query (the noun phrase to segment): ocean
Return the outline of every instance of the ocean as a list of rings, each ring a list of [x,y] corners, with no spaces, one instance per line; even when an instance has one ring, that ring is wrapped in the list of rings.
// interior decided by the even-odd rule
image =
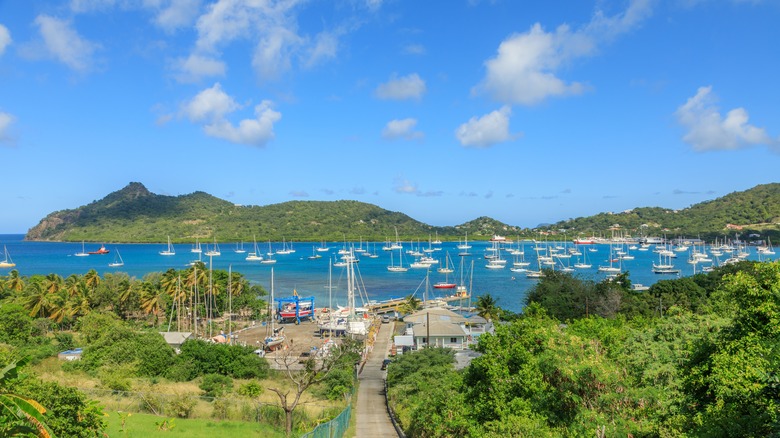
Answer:
[[[487,269],[485,256],[491,242],[469,242],[471,256],[460,257],[456,242],[445,242],[429,255],[441,262],[433,265],[428,273],[426,269],[410,269],[405,272],[389,272],[387,268],[392,263],[397,265],[399,251],[383,251],[384,242],[362,242],[362,248],[380,257],[371,258],[359,253],[357,267],[361,289],[365,291],[364,300],[378,301],[413,294],[421,300],[426,289],[426,273],[430,285],[445,280],[445,274],[436,272],[448,253],[455,270],[447,279],[451,282],[466,285],[474,297],[487,293],[497,298],[499,306],[515,312],[522,310],[527,292],[539,281],[526,278],[524,273],[509,271],[515,257],[502,250],[502,257],[508,260],[504,269]],[[192,245],[174,244],[176,255],[164,256],[159,254],[168,244],[106,244],[109,254],[78,257],[73,255],[82,251],[82,243],[42,242],[24,241],[21,234],[0,235],[0,246],[5,246],[21,276],[56,273],[64,277],[73,274],[84,274],[93,268],[100,274],[124,272],[138,279],[151,272],[163,272],[171,268],[186,269],[189,262],[199,257],[191,251]],[[345,246],[344,242],[326,242],[330,252],[316,252],[321,243],[292,242],[293,253],[273,255],[277,263],[270,265],[245,260],[246,254],[235,253],[236,243],[220,243],[221,255],[210,259],[202,254],[205,266],[242,273],[251,283],[261,285],[268,291],[270,287],[271,266],[274,271],[275,297],[291,296],[294,289],[301,296],[314,296],[318,307],[327,306],[331,299],[334,306],[347,304],[345,268],[333,267],[331,277],[332,291],[329,295],[329,261],[338,261],[337,251]],[[659,262],[659,255],[651,251],[630,250],[635,259],[623,261],[623,270],[628,271],[632,282],[648,286],[659,280],[678,278],[674,275],[652,273],[652,264]],[[607,275],[597,271],[597,266],[609,264],[610,246],[605,244],[577,246],[594,266],[584,270],[576,270],[574,274],[585,279],[602,280]],[[681,252],[672,262],[683,276],[691,275],[705,264],[693,265],[688,263],[689,252]],[[522,245],[526,261],[533,261],[531,268],[536,268],[534,242],[526,242]],[[428,298],[452,293],[454,289],[434,289],[430,287]],[[118,250],[124,262],[124,267],[110,267]],[[749,261],[760,259],[756,248],[747,247]],[[268,241],[257,244],[264,258],[269,250]],[[102,245],[94,243],[85,243],[85,251],[95,251]],[[408,267],[415,257],[403,254],[403,265]],[[547,244],[561,246],[566,250],[576,245],[559,242]],[[273,252],[283,248],[282,242],[271,242]],[[246,252],[254,251],[252,242],[243,242]],[[429,247],[428,242],[414,243],[421,250]],[[320,253],[322,258],[311,260],[307,257]],[[404,242],[404,253],[411,247],[410,242]],[[573,255],[568,263],[574,264],[579,258]],[[0,269],[0,275],[6,275],[11,269]],[[203,254],[210,245],[202,242]],[[588,247],[597,248],[596,252],[587,251]],[[348,242],[358,248],[359,242]]]

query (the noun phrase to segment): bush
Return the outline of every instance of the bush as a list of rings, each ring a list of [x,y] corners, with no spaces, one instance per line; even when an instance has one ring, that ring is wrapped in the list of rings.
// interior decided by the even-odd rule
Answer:
[[[204,395],[210,397],[219,397],[228,392],[232,389],[233,382],[231,378],[229,377],[217,374],[209,374],[204,376],[199,388],[204,391]]]
[[[166,372],[164,376],[173,381],[180,382],[189,381],[197,377],[198,373],[197,367],[193,362],[177,358],[173,366],[171,366]]]
[[[59,332],[55,334],[55,339],[58,343],[58,348],[62,351],[74,349],[75,345],[73,334],[64,332]]]
[[[184,394],[175,396],[169,401],[168,406],[168,413],[176,416],[180,418],[189,418],[197,402],[191,397]]]
[[[238,378],[257,378],[261,379],[267,377],[269,368],[266,360],[257,356],[250,347],[234,346],[222,344],[213,344],[200,340],[190,340],[181,345],[181,353],[176,360],[192,363],[196,370],[196,375],[217,374]]]
[[[256,398],[260,396],[263,391],[263,387],[258,383],[254,381],[250,381],[240,386],[237,391],[239,395],[251,398]]]

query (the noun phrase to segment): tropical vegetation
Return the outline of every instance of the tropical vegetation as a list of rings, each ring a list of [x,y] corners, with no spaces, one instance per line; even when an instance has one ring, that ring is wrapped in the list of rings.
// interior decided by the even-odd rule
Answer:
[[[402,427],[410,437],[478,436],[522,436],[763,437],[780,435],[780,262],[744,262],[692,277],[659,282],[643,293],[632,291],[628,276],[596,283],[563,273],[546,275],[528,296],[528,303],[522,314],[496,325],[494,333],[480,336],[476,350],[482,354],[463,370],[455,370],[452,351],[431,348],[397,358],[388,368],[388,397]],[[488,300],[483,300],[483,308],[490,308]]]

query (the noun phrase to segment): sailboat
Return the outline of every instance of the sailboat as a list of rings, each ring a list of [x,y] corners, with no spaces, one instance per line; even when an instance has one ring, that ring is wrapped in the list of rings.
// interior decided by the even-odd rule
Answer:
[[[124,263],[118,249],[116,249],[116,253],[115,260],[111,263],[108,264],[109,267],[119,267],[124,265]]]
[[[316,252],[316,249],[313,245],[312,250],[312,255],[307,258],[310,260],[314,260],[322,258],[322,256]]]
[[[16,265],[12,260],[8,251],[5,245],[4,246],[4,259],[0,261],[0,268],[11,268],[16,266]]]
[[[212,248],[204,254],[204,255],[212,257],[220,256],[221,252],[215,238],[214,239],[214,243]]]
[[[452,263],[451,259],[449,256],[449,252],[447,252],[445,256],[445,264],[437,269],[437,272],[441,273],[445,273],[445,274],[454,272],[454,267]]]
[[[269,303],[270,307],[269,311],[271,334],[265,337],[263,342],[266,349],[272,351],[275,349],[285,341],[285,337],[282,333],[283,328],[275,329],[274,301],[274,272],[272,267],[271,269],[270,292],[270,299]]]
[[[245,256],[245,260],[250,261],[261,261],[264,259],[263,258],[260,254],[260,253],[255,236],[253,236],[253,242],[254,248],[253,252],[248,253],[246,257]]]
[[[588,269],[592,267],[592,264],[588,262],[587,256],[587,252],[583,252],[585,253],[582,253],[581,258],[578,262],[574,264],[574,268],[581,269]]]
[[[244,244],[243,239],[240,243],[240,246],[237,242],[236,247],[237,248],[233,251],[236,253],[241,254],[246,253],[246,251],[244,248]]]
[[[404,272],[408,271],[408,268],[403,266],[403,260],[402,249],[398,247],[399,261],[399,265],[394,265],[393,256],[393,255],[391,251],[391,265],[387,267],[387,270],[391,272]]]
[[[326,252],[330,250],[330,247],[326,246],[324,239],[323,241],[322,239],[321,246],[316,249],[319,252]]]
[[[82,249],[81,251],[74,254],[74,256],[80,257],[84,257],[89,255],[90,254],[86,252],[85,247],[84,241],[82,241]]]
[[[450,267],[451,262],[449,258],[449,254],[447,252],[444,266],[437,269],[437,271],[441,273],[445,273],[445,280],[436,283],[432,286],[437,289],[454,289],[457,285],[457,284],[450,282],[448,278],[449,274],[455,270]]]
[[[268,258],[262,259],[260,263],[263,264],[274,264],[277,262],[276,261],[273,257],[273,253],[270,240],[269,239],[268,245],[269,243],[269,250],[267,254]]]
[[[201,245],[197,237],[194,245],[191,250],[192,253],[201,253],[202,251]]]
[[[167,256],[171,256],[175,255],[175,249],[172,244],[169,235],[167,239],[168,240],[167,247],[165,250],[159,252],[160,255]]]

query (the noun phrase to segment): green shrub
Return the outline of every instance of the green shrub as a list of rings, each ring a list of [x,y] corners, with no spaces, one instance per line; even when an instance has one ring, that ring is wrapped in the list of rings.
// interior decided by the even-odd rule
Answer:
[[[260,396],[263,392],[263,388],[260,384],[255,381],[250,381],[240,386],[237,391],[239,395],[251,398],[256,398]]]
[[[196,404],[196,400],[192,397],[183,394],[175,396],[169,400],[167,412],[171,415],[174,415],[180,418],[189,418]]]
[[[210,397],[219,397],[228,392],[232,389],[233,382],[231,378],[229,377],[217,374],[208,374],[203,377],[202,381],[198,387],[204,392],[203,395]]]

